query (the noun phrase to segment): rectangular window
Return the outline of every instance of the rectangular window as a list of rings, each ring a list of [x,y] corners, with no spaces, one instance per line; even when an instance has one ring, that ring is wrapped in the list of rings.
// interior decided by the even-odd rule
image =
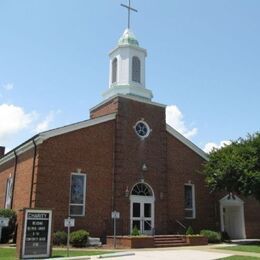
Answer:
[[[195,189],[193,184],[185,184],[184,187],[184,203],[185,218],[191,219],[189,218],[195,218]]]
[[[6,186],[5,201],[5,207],[6,209],[10,209],[11,207],[12,196],[13,182],[13,178],[10,176],[7,180]]]
[[[85,210],[86,190],[86,174],[80,173],[72,173],[71,175],[70,188],[70,216],[84,216],[85,214]]]

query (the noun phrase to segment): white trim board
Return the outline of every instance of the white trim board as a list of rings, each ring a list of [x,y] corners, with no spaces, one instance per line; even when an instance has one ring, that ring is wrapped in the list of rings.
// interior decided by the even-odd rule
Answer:
[[[26,141],[26,142],[15,148],[4,156],[4,157],[0,159],[0,165],[4,164],[5,163],[14,158],[15,158],[15,152],[18,156],[19,155],[33,148],[34,144],[33,141],[37,145],[41,144],[42,143],[46,140],[53,137],[71,132],[85,128],[99,124],[109,121],[114,120],[116,117],[116,113],[113,113],[108,115],[80,122],[62,127],[47,131],[40,133],[34,137]]]
[[[167,132],[169,133],[185,145],[195,152],[200,156],[207,161],[208,161],[208,155],[206,153],[193,143],[182,135],[169,125],[167,123],[166,128]]]

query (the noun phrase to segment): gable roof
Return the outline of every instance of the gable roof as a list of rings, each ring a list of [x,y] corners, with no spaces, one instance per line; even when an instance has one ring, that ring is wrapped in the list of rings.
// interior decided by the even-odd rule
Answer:
[[[167,123],[166,128],[167,132],[169,133],[181,142],[192,150],[204,159],[208,161],[208,155],[206,153],[193,143],[169,125]]]
[[[71,132],[99,124],[109,121],[114,120],[116,117],[116,113],[115,113],[107,115],[88,120],[83,121],[65,126],[54,129],[39,133],[26,141],[9,152],[3,157],[0,160],[0,165],[1,165],[15,157],[15,154],[19,155],[29,150],[34,147],[34,142],[37,146],[38,145],[42,143],[46,140],[53,137]]]
[[[111,114],[92,119],[83,121],[65,126],[50,130],[40,133],[34,136],[15,148],[9,152],[3,157],[0,160],[0,165],[4,164],[15,157],[15,154],[19,155],[29,150],[34,147],[34,143],[38,145],[42,143],[46,140],[53,137],[71,132],[99,124],[116,119],[116,113]],[[182,135],[173,128],[167,124],[166,131],[169,133],[204,159],[208,160],[207,154],[189,140]]]

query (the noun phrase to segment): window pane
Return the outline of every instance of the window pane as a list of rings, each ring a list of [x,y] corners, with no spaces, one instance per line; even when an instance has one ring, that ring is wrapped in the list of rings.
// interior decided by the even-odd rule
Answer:
[[[135,220],[134,219],[132,228],[134,229],[136,227],[139,231],[140,229],[140,221],[136,220]]]
[[[80,175],[72,175],[71,182],[71,204],[83,204],[84,202],[84,176]]]
[[[118,82],[117,81],[117,60],[116,57],[113,61],[112,66],[112,83]]]
[[[133,57],[132,62],[132,79],[133,81],[141,83],[140,82],[141,80],[140,81],[141,75],[141,66],[140,59],[137,57]]]
[[[151,204],[149,203],[145,203],[144,206],[144,217],[149,218],[151,217]]]
[[[151,221],[144,221],[144,230],[146,231],[150,231],[152,229],[151,225]]]
[[[140,217],[140,203],[133,203],[133,217]]]
[[[83,208],[83,206],[77,206],[71,205],[70,208],[70,214],[71,216],[76,215],[80,215],[80,216],[84,215]]]
[[[193,210],[185,210],[185,218],[193,218]]]
[[[193,207],[192,199],[193,201],[192,194],[192,186],[189,186],[188,185],[184,186],[185,188],[185,208],[187,208],[192,209]]]
[[[9,177],[7,181],[6,188],[6,193],[5,208],[9,208],[7,209],[11,208],[12,193],[13,183],[13,178],[11,177]]]

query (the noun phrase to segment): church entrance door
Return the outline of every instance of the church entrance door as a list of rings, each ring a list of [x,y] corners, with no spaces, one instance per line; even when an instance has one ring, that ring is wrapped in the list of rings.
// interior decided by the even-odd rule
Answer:
[[[222,232],[227,232],[230,238],[233,239],[245,239],[246,237],[245,231],[244,212],[244,203],[241,199],[234,195],[228,195],[226,196],[220,200],[220,208],[221,224],[221,228]]]
[[[130,214],[132,215],[130,216],[131,222],[131,233],[134,228],[136,228],[139,230],[141,234],[148,235],[152,235],[154,230],[154,198],[153,193],[150,187],[147,185],[143,183],[138,183],[140,184],[135,185],[132,191],[130,199],[131,201],[130,206],[131,204]]]

